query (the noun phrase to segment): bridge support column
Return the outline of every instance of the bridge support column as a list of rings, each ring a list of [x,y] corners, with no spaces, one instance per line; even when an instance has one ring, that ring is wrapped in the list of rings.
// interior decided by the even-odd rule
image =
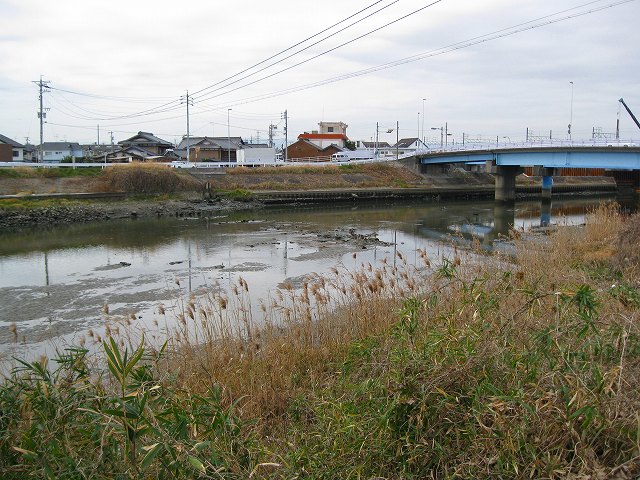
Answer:
[[[556,173],[556,168],[540,167],[534,167],[534,175],[541,176],[542,178],[542,196],[541,194],[543,200],[550,200],[552,195],[553,177]]]
[[[524,171],[518,166],[501,166],[497,165],[493,162],[488,162],[487,167],[487,172],[495,174],[495,198],[496,202],[507,203],[514,203],[516,190],[515,188],[516,176]]]
[[[552,195],[553,177],[555,173],[555,168],[542,168],[542,200],[550,200]]]

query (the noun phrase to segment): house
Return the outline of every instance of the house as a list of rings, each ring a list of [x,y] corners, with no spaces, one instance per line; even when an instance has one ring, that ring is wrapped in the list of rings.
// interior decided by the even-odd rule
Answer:
[[[428,150],[429,147],[421,140],[416,137],[412,138],[407,138],[401,139],[395,144],[390,148],[395,156],[396,149],[400,156],[414,153],[419,150]]]
[[[306,140],[314,144],[321,149],[328,147],[332,145],[336,146],[340,148],[344,148],[348,139],[347,135],[340,133],[319,133],[315,131],[310,133],[306,132],[298,136],[298,140]]]
[[[0,161],[5,162],[19,162],[24,161],[24,149],[25,147],[21,144],[3,135],[0,135]]]
[[[156,161],[164,157],[161,155],[157,155],[153,152],[144,148],[136,146],[129,146],[124,148],[119,148],[110,152],[106,152],[101,155],[98,153],[96,160],[99,161],[103,160],[110,163],[125,163],[135,161],[141,162],[150,161]]]
[[[118,148],[111,144],[98,144],[94,143],[92,144],[84,144],[81,146],[83,151],[83,156],[87,159],[94,159],[97,161],[103,161],[105,154],[108,154],[117,150]]]
[[[174,144],[154,136],[152,133],[139,131],[136,135],[125,140],[118,142],[118,143],[122,148],[135,147],[141,148],[149,152],[153,155],[162,156],[166,151],[174,148]]]
[[[298,140],[306,140],[314,144],[321,149],[327,148],[332,145],[336,146],[340,148],[345,148],[348,138],[346,133],[348,125],[342,122],[320,122],[319,125],[320,130],[318,131],[306,132],[298,136]]]
[[[43,162],[54,162],[58,163],[67,157],[81,158],[85,155],[79,143],[73,142],[45,142],[42,144]]]
[[[343,149],[334,144],[327,145],[324,148],[319,146],[315,143],[305,138],[301,138],[302,134],[298,140],[286,148],[287,156],[285,157],[289,160],[316,158],[328,161],[332,154],[342,151]]]
[[[347,136],[346,132],[348,125],[342,122],[321,122],[318,124],[320,128],[319,134],[341,134]]]
[[[36,162],[38,158],[38,147],[34,145],[28,143],[24,145],[24,161],[27,162]]]
[[[179,145],[176,147],[175,152],[183,159],[187,160],[187,145],[189,148],[189,162],[236,162],[238,158],[237,151],[247,145],[240,137],[208,137],[195,137],[183,138]]]
[[[373,141],[367,142],[369,141],[361,141],[359,140],[355,142],[356,148],[361,149],[373,149],[378,148],[378,149],[382,148],[387,149],[391,148],[391,146],[388,142],[384,141],[379,141],[377,142]]]

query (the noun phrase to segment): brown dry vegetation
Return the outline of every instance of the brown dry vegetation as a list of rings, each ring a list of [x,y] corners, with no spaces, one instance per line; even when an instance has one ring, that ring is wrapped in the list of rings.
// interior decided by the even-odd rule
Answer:
[[[640,228],[640,217],[623,217],[611,206],[591,214],[585,228],[563,228],[548,237],[516,240],[514,257],[455,251],[449,257],[431,258],[420,251],[421,265],[411,266],[399,255],[396,264],[362,265],[355,272],[339,267],[331,276],[310,278],[299,291],[287,286],[259,304],[263,319],[253,317],[251,287],[241,278],[228,294],[213,289],[207,297],[185,299],[179,318],[180,325],[160,354],[148,345],[146,360],[136,354],[119,361],[114,351],[127,345],[105,344],[110,376],[77,376],[87,361],[75,358],[66,377],[82,393],[71,408],[57,407],[51,396],[38,411],[38,390],[23,384],[16,395],[9,387],[39,376],[37,365],[0,392],[5,421],[0,450],[7,473],[45,477],[48,469],[58,476],[72,468],[100,478],[115,468],[125,477],[304,478],[516,478],[632,479],[640,476],[640,289],[637,245],[624,237]],[[61,426],[65,424],[66,446],[54,450]],[[71,427],[59,415],[72,416],[80,408]],[[50,412],[42,428],[41,411]],[[22,414],[11,414],[14,403]]]
[[[202,182],[187,174],[174,169],[169,168],[165,165],[151,164],[127,164],[114,166],[104,170],[100,178],[100,185],[97,191],[104,191],[134,193],[171,193],[181,191],[202,190]]]
[[[247,168],[241,167],[230,169],[223,175],[214,175],[206,179],[214,188],[225,190],[302,190],[348,188],[407,187],[418,185],[424,181],[423,177],[400,165],[389,163],[379,164],[346,165],[342,166],[330,165],[319,167],[300,166]]]

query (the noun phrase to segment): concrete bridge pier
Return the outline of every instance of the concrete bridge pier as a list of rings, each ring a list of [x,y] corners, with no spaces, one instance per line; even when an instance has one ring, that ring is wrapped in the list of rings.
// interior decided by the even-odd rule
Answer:
[[[496,202],[508,203],[515,203],[515,198],[516,190],[515,186],[516,182],[516,176],[524,171],[520,166],[502,166],[496,165],[494,161],[488,161],[486,171],[495,175],[495,198]]]
[[[552,195],[553,177],[556,173],[556,168],[538,167],[534,170],[534,174],[538,175],[542,177],[542,200],[550,200]]]

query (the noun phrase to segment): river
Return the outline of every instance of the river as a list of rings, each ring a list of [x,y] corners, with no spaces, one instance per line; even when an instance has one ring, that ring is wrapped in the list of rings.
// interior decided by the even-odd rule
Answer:
[[[540,202],[521,202],[510,208],[496,207],[493,202],[372,205],[344,205],[331,208],[293,207],[234,213],[206,219],[148,219],[113,221],[0,234],[0,359],[54,353],[54,349],[104,336],[105,325],[120,321],[158,331],[175,321],[174,308],[189,295],[201,295],[210,288],[230,289],[242,277],[249,287],[252,305],[267,297],[287,283],[299,287],[310,273],[324,274],[337,264],[353,270],[362,263],[393,262],[398,251],[411,262],[417,260],[416,249],[423,249],[432,259],[446,255],[448,247],[442,245],[443,240],[464,244],[476,237],[484,248],[510,249],[508,242],[499,239],[512,227],[523,230],[558,223],[582,224],[586,212],[603,200],[578,199],[554,202],[552,207],[541,210]]]

